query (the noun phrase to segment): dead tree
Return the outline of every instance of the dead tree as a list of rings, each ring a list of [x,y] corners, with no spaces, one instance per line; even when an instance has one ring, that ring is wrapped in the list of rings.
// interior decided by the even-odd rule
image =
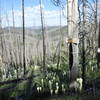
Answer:
[[[97,58],[97,66],[99,70],[100,68],[100,20],[99,23],[99,27],[98,40],[98,45]]]
[[[97,30],[98,28],[97,27],[98,27],[98,24],[97,24],[98,22],[97,21],[98,20],[98,17],[97,16],[98,16],[98,11],[97,11],[98,9],[97,9],[98,8],[98,0],[95,0],[95,14],[94,14],[94,18],[96,19],[94,20],[95,21],[94,23],[95,23],[95,54],[94,57],[96,59],[96,54],[97,54],[97,47],[99,48],[100,46],[99,46],[99,40],[98,39],[100,39],[100,35],[99,35],[99,38],[97,38]],[[97,59],[97,67],[99,67],[100,66]],[[96,42],[98,40],[98,46],[96,45],[97,44]],[[100,28],[99,31],[100,31]],[[100,25],[99,26],[100,27]],[[100,32],[99,33],[100,34]],[[98,54],[100,56],[99,54]],[[100,23],[99,24],[100,24]]]
[[[84,89],[85,81],[85,69],[86,71],[85,64],[85,47],[84,43],[85,39],[85,0],[82,0],[83,4],[82,8],[83,16],[83,23],[82,32],[83,30],[82,37],[82,75],[83,83],[83,87]]]
[[[2,25],[1,12],[1,0],[0,1],[0,32],[1,44],[1,55],[3,61],[3,44],[2,31]]]
[[[14,10],[14,6],[12,1],[12,14],[13,24],[13,28],[15,28],[15,19]]]
[[[78,41],[79,43],[78,34],[78,7],[77,3],[78,5],[78,0],[67,0],[67,16],[68,20],[67,18],[68,22],[67,20],[68,26],[68,39],[67,37],[66,41],[69,45],[69,63],[70,75],[70,79],[72,79],[72,80],[76,78],[78,73]],[[63,8],[63,4],[61,4],[65,1],[63,0],[50,0],[55,4],[53,5],[60,6],[62,8]]]
[[[60,52],[61,50],[61,46],[62,40],[62,36],[61,23],[61,9],[60,12],[60,23],[59,27],[60,31],[59,29],[60,33],[60,37],[59,42],[58,54],[57,67],[57,71],[59,68],[60,60],[61,56],[60,58],[61,54]]]
[[[94,12],[93,10],[94,16],[94,26],[93,39],[93,60],[96,60],[96,56],[97,48],[97,26],[98,28],[97,21],[97,10],[98,4],[98,0],[94,0],[94,7],[93,5],[94,9]],[[96,67],[97,67],[97,66],[96,65]]]
[[[70,79],[73,80],[76,78],[77,78],[78,70],[78,40],[79,42],[78,35],[78,23],[77,25],[78,21],[78,4],[77,6],[78,1],[76,0],[67,0],[67,12],[68,20],[67,18],[68,28],[68,35],[67,42],[69,45],[69,63],[70,75]]]
[[[25,24],[24,11],[24,0],[22,0],[22,13],[23,25],[23,62],[24,72],[24,76],[26,72],[26,65],[25,61],[26,63],[25,54]]]
[[[80,25],[79,24],[80,29],[79,33],[80,39],[80,45],[81,43],[80,47],[81,47],[80,49],[81,53],[82,73],[83,83],[83,87],[85,86],[86,76],[86,71],[88,70],[87,67],[92,61],[91,61],[92,59],[95,63],[96,59],[96,43],[97,39],[96,41],[97,27],[97,0],[94,0],[94,5],[90,4],[92,3],[88,1],[90,0],[79,0],[81,3],[79,12],[80,14],[80,23],[79,21]],[[95,66],[96,64],[96,62],[94,66],[92,63],[91,68]],[[86,55],[89,55],[87,58]]]
[[[42,32],[43,44],[43,67],[44,71],[46,71],[45,66],[46,55],[46,51],[45,38],[45,29],[44,24],[43,11],[42,4],[42,0],[39,0],[40,4],[40,8],[41,20]]]

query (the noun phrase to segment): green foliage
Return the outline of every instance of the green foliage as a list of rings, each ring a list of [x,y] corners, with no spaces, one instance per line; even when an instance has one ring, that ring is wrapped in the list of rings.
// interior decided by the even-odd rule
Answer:
[[[96,71],[89,70],[87,74],[86,75],[88,79],[93,80],[100,77],[100,70],[94,70]]]

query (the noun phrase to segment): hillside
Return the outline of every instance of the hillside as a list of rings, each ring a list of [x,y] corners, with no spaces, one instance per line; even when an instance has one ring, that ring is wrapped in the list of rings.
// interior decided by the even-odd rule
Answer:
[[[15,28],[9,27],[11,28],[5,28],[1,30],[2,35],[1,33],[0,46],[1,44],[0,49],[0,54],[2,54],[3,56],[3,60],[4,58],[5,62],[11,62],[11,55],[13,60],[13,61],[17,63],[21,63],[20,62],[20,58],[22,62],[23,56],[22,57],[23,47],[23,41],[22,32],[22,28],[19,27]],[[42,55],[42,48],[43,50],[42,43],[42,38],[41,29],[36,27],[35,29],[30,28],[26,28],[25,31],[26,36],[24,37],[26,37],[25,41],[26,49],[26,60],[27,58],[29,62],[31,59],[35,59],[35,57]],[[66,37],[67,30],[66,26],[62,27],[61,32],[63,33],[60,33],[60,31],[59,27],[55,26],[53,27],[47,27],[45,31],[46,35],[45,33],[46,49],[47,55],[51,55],[51,53],[54,53],[57,46],[61,38],[62,37],[64,41]],[[52,50],[50,49],[55,48]],[[16,61],[17,58],[17,62]],[[3,54],[2,53],[3,51]]]

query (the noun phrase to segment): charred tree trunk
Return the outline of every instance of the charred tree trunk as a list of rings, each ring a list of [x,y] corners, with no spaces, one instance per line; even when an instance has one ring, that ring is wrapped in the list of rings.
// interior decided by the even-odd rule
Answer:
[[[68,37],[67,41],[69,44],[69,62],[70,76],[71,81],[76,79],[77,78],[78,70],[78,21],[77,23],[78,19],[78,1],[76,0],[68,0],[67,4],[68,6],[67,5],[68,9],[67,11],[68,15]]]
[[[24,76],[26,72],[26,68],[25,57],[25,25],[24,12],[24,0],[22,0],[22,13],[23,25],[23,62],[24,72]]]
[[[3,40],[2,35],[1,37],[1,53],[2,61],[3,63],[4,54],[3,49],[4,51]]]
[[[60,11],[60,22],[59,29],[60,33],[60,37],[59,41],[60,39],[59,44],[58,54],[57,67],[57,71],[59,68],[61,56],[61,51],[62,39],[62,28],[61,30],[62,26],[62,21],[61,10]]]
[[[69,68],[71,71],[73,64],[73,52],[72,43],[70,43],[69,46],[69,52],[70,50],[69,55]]]
[[[97,66],[99,70],[100,68],[100,20],[99,23],[99,27],[98,40],[98,45],[97,58]]]
[[[82,9],[83,15],[83,26],[81,27],[83,27],[82,40],[82,72],[83,86],[83,90],[85,86],[85,71],[86,69],[85,62],[86,64],[85,59],[85,43],[84,45],[85,37],[85,2],[87,1],[83,0],[82,1],[83,5]]]
[[[2,59],[3,62],[3,39],[2,35],[3,37],[2,29],[2,25],[1,12],[1,0],[0,1],[0,37],[1,41],[0,39],[1,43],[1,55],[0,55]]]
[[[86,72],[85,63],[85,51],[84,47],[85,49],[84,44],[84,38],[83,36],[82,43],[82,73],[83,85],[83,90],[85,86],[85,70]]]
[[[40,8],[41,20],[42,32],[43,44],[43,70],[46,71],[45,64],[45,63],[46,57],[45,59],[46,55],[46,51],[45,38],[45,29],[44,24],[43,13],[42,2],[43,1],[39,0],[40,2]]]
[[[97,10],[98,4],[98,0],[95,0],[95,2],[94,7],[95,5],[94,9],[95,7],[94,12],[94,26],[95,24],[94,29],[93,44],[93,60],[97,59],[96,58],[97,48]],[[95,67],[97,68],[97,64]]]
[[[13,26],[13,35],[17,36],[16,37],[15,41],[16,39],[16,46],[18,46],[17,38],[18,38],[16,33],[14,33],[15,26],[15,22],[14,9],[14,5],[12,0],[12,14],[13,24],[12,22]],[[19,77],[18,72],[18,58],[17,53],[18,55],[18,49],[16,47],[17,51],[16,49],[17,52],[15,53],[16,63],[15,65],[16,69],[15,69],[17,72],[17,76],[16,74],[17,78]]]

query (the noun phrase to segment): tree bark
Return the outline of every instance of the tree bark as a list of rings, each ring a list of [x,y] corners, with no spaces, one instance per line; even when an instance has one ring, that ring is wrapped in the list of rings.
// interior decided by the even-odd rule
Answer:
[[[98,40],[98,45],[97,58],[97,66],[99,70],[100,68],[100,20],[99,23],[99,27]]]
[[[24,0],[22,0],[22,13],[23,25],[23,62],[24,72],[24,76],[26,72],[26,65],[25,52],[25,25],[24,12]]]
[[[45,63],[46,57],[45,59],[46,55],[46,51],[45,38],[45,32],[44,23],[43,14],[42,1],[40,0],[40,9],[41,19],[42,31],[43,44],[43,70],[46,71],[45,64]]]
[[[82,9],[83,13],[83,27],[82,25],[83,29],[82,32],[83,30],[82,37],[82,72],[83,86],[83,90],[85,87],[85,76],[86,68],[85,63],[86,65],[85,54],[85,43],[84,45],[85,41],[85,33],[86,35],[85,26],[85,11],[86,1],[84,0],[82,0],[83,5]]]
[[[67,8],[68,6],[67,14],[68,12],[68,37],[67,41],[69,44],[69,65],[70,69],[69,67],[70,71],[70,79],[72,80],[76,79],[78,72],[78,23],[77,25],[78,21],[78,1],[76,0],[68,0],[67,4],[68,4]]]

